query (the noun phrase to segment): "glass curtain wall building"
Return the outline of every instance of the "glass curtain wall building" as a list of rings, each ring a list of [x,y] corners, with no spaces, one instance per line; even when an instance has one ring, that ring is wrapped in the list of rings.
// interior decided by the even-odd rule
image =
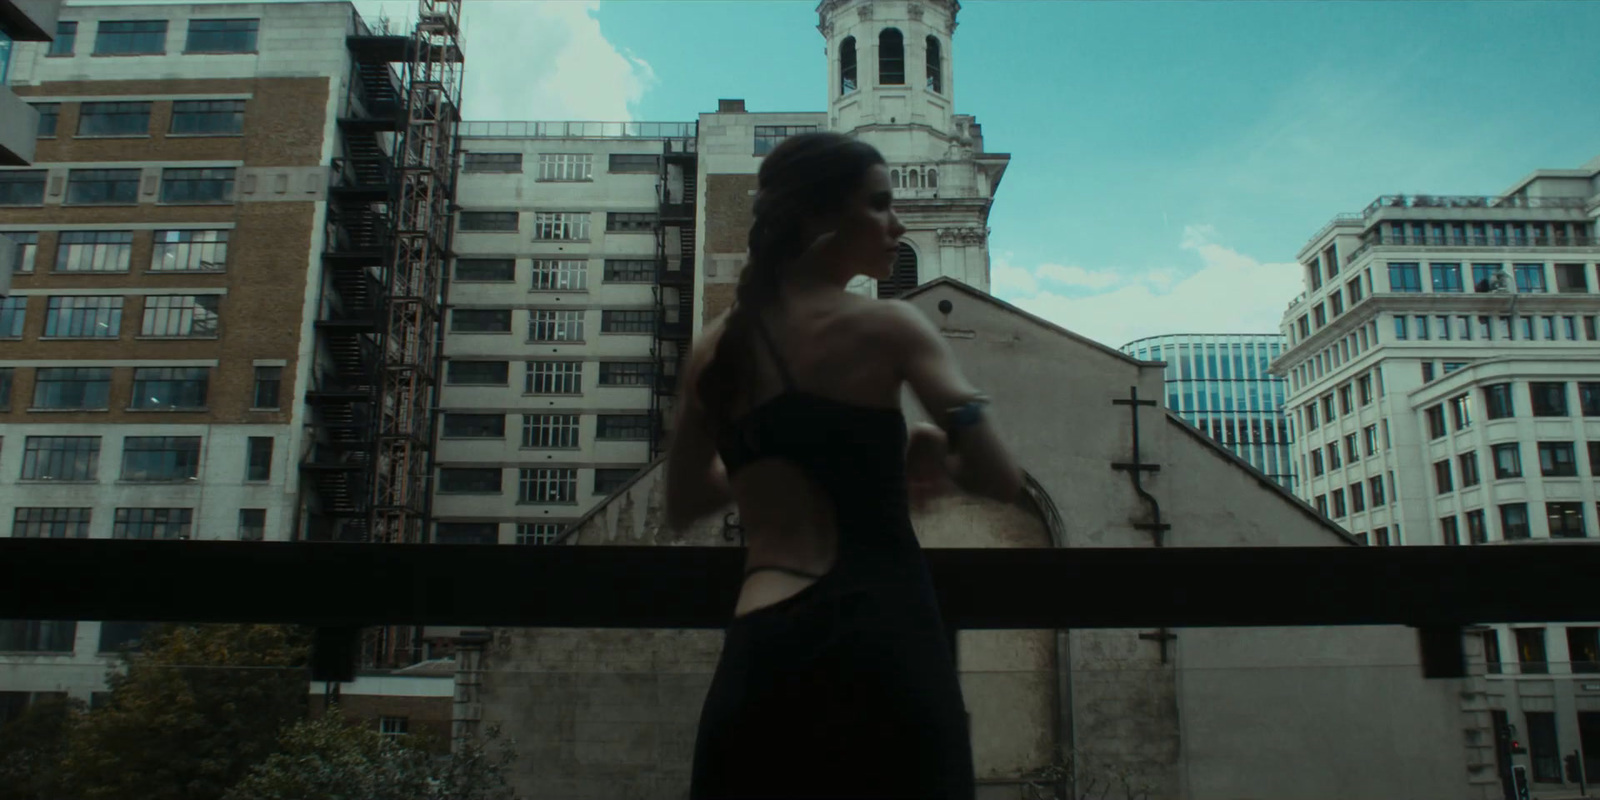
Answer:
[[[1285,338],[1278,334],[1171,334],[1134,340],[1120,348],[1125,354],[1144,360],[1165,361],[1166,406],[1291,492],[1295,489],[1288,427],[1283,413],[1286,397],[1285,381],[1267,373],[1269,365],[1285,348]]]

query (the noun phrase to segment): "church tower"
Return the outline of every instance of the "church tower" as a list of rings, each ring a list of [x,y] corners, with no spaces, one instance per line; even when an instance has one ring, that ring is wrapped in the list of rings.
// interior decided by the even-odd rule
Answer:
[[[858,288],[888,298],[940,277],[951,277],[986,292],[990,289],[987,220],[996,189],[1010,160],[1007,154],[984,153],[981,128],[973,117],[954,112],[953,40],[960,0],[822,0],[817,9],[828,56],[829,127],[876,145],[889,163],[898,214],[908,229],[894,275],[879,286],[870,282]]]

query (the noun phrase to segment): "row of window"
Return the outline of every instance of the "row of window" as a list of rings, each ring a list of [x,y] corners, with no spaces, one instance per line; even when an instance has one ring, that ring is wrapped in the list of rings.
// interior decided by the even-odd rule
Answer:
[[[1444,459],[1434,463],[1435,488],[1438,494],[1448,494],[1456,489],[1455,475],[1459,474],[1461,489],[1470,488],[1479,485],[1480,481],[1477,452],[1460,453],[1453,461],[1460,469],[1453,469],[1452,459]],[[1576,443],[1569,441],[1542,441],[1536,443],[1542,477],[1579,477]],[[1523,477],[1523,472],[1520,454],[1520,442],[1510,442],[1490,445],[1495,479],[1510,479]],[[1600,476],[1600,442],[1586,442],[1591,476]]]
[[[534,259],[531,265],[530,288],[535,291],[586,291],[588,286],[589,261],[581,259]],[[456,260],[453,274],[456,281],[471,282],[516,282],[516,260],[512,258],[461,258]],[[604,259],[601,279],[607,283],[655,283],[660,265],[656,259]]]
[[[886,28],[878,33],[878,86],[904,85],[907,81],[904,37],[901,31],[895,28]],[[925,86],[928,90],[939,94],[943,92],[942,47],[940,40],[932,35],[927,35],[924,44]],[[840,94],[845,95],[858,89],[858,60],[856,37],[850,36],[841,41],[840,48]]]
[[[435,544],[470,544],[493,545],[499,542],[499,522],[437,522],[435,526]],[[520,545],[538,545],[554,543],[566,526],[561,523],[540,522],[536,523],[516,523],[513,543]]]
[[[74,135],[78,137],[103,137],[150,136],[150,122],[154,101],[99,101],[78,103],[78,122]],[[171,117],[167,134],[179,136],[234,135],[242,134],[246,101],[238,99],[172,101]],[[62,104],[58,102],[31,103],[39,114],[37,137],[50,138],[58,136],[58,124]]]
[[[1358,447],[1358,435],[1353,433],[1344,436],[1342,455],[1339,441],[1331,442],[1323,448],[1312,447],[1309,452],[1310,466],[1312,477],[1319,477],[1326,471],[1335,470],[1358,463],[1361,457],[1361,451]],[[1360,436],[1360,442],[1364,444],[1365,456],[1371,458],[1379,451],[1379,425],[1375,423],[1365,427]],[[1382,449],[1386,451],[1391,449],[1388,421],[1382,420]],[[1324,462],[1324,452],[1328,458]]]
[[[1361,407],[1369,406],[1375,398],[1384,396],[1384,383],[1381,369],[1374,369],[1345,382],[1336,389],[1306,403],[1300,410],[1299,417],[1306,431],[1316,431],[1323,422],[1332,423],[1341,415],[1347,416],[1354,413],[1358,400]],[[1338,413],[1335,412],[1335,397],[1338,401]],[[1319,402],[1321,413],[1319,417]]]
[[[138,336],[169,338],[216,338],[219,334],[219,309],[222,295],[146,295]],[[120,337],[125,298],[109,296],[48,296],[45,305],[45,322],[41,338],[71,338],[116,339]],[[0,339],[22,337],[25,330],[28,296],[9,296],[0,301]]]
[[[148,270],[154,272],[219,272],[225,269],[231,232],[227,229],[192,229],[188,230],[157,230],[152,232],[152,249]],[[51,263],[54,272],[128,272],[136,231],[101,231],[61,231],[57,233],[57,248]],[[0,234],[11,240],[16,248],[15,273],[34,273],[39,256],[39,233],[35,231],[4,231]]]
[[[1313,503],[1318,512],[1335,519],[1341,519],[1351,513],[1364,513],[1368,508],[1377,509],[1386,505],[1393,488],[1393,473],[1389,472],[1386,477],[1388,489],[1386,493],[1385,476],[1376,476],[1350,484],[1347,488],[1336,489],[1327,494],[1319,494],[1313,498]],[[1398,540],[1399,526],[1395,525],[1395,535]],[[1384,538],[1379,544],[1387,544],[1387,531]],[[1348,498],[1349,506],[1345,505]]]
[[[1579,502],[1545,502],[1545,510],[1548,536],[1552,538],[1582,538],[1587,536],[1583,504]],[[1525,540],[1531,537],[1527,502],[1499,504],[1498,509],[1501,525],[1501,538],[1506,541]],[[1481,508],[1464,512],[1467,541],[1473,544],[1483,544],[1490,540],[1485,511]],[[1442,542],[1449,547],[1462,545],[1461,527],[1455,514],[1440,519]]]
[[[127,409],[145,411],[206,411],[210,384],[210,367],[142,367],[133,369],[133,379]],[[29,410],[68,410],[101,411],[109,410],[113,368],[106,367],[35,368],[34,392]],[[279,408],[283,367],[255,367],[251,410],[270,410]],[[0,409],[11,409],[15,367],[0,368]]]
[[[92,55],[158,55],[166,53],[169,20],[103,20],[98,22]],[[256,53],[260,19],[235,19],[189,19],[183,52],[190,54]],[[75,21],[59,21],[47,56],[70,56],[75,52],[79,23]]]
[[[535,212],[533,240],[568,241],[584,241],[590,239],[590,224],[591,212]],[[459,230],[467,232],[515,232],[519,230],[521,213],[514,211],[461,211],[459,217]],[[610,233],[646,233],[655,231],[659,217],[656,212],[607,212],[606,217],[606,231]]]
[[[580,445],[580,414],[522,414],[521,419],[521,446],[525,448],[558,449],[577,449]],[[506,414],[448,412],[443,415],[443,438],[504,440],[506,432]],[[599,414],[596,419],[596,439],[604,441],[648,441],[652,434],[650,416],[643,414]]]
[[[1371,321],[1349,333],[1339,341],[1331,343],[1320,352],[1307,357],[1289,372],[1289,384],[1292,390],[1301,390],[1312,381],[1332,372],[1339,366],[1361,356],[1370,348],[1377,347],[1379,340],[1376,321]]]
[[[538,181],[593,181],[593,153],[539,153],[538,158]],[[469,152],[463,153],[462,171],[468,173],[488,173],[521,174],[524,170],[522,153],[508,152]],[[608,172],[615,174],[660,174],[662,156],[652,154],[608,154]]]
[[[1586,341],[1594,341],[1600,337],[1596,316],[1561,315],[1523,316],[1499,315],[1478,315],[1474,326],[1472,315],[1412,315],[1397,314],[1392,317],[1396,339],[1402,341],[1414,338],[1420,341],[1436,338],[1442,341],[1472,341],[1476,331],[1476,338],[1483,341],[1578,341],[1580,324]]]
[[[118,480],[128,482],[179,482],[196,480],[199,475],[202,446],[202,436],[126,436],[123,441],[123,459]],[[20,479],[30,481],[56,481],[91,482],[99,480],[100,436],[28,436],[25,441],[23,463]],[[245,470],[245,481],[270,481],[273,447],[272,437],[248,437]]]
[[[1350,260],[1372,246],[1499,247],[1554,246],[1584,246],[1592,243],[1587,222],[1454,222],[1409,220],[1387,222],[1371,230],[1363,238],[1362,248],[1345,259]],[[1332,243],[1305,266],[1311,292],[1321,290],[1324,278],[1331,280],[1338,275],[1341,266],[1336,243]],[[1371,290],[1370,278],[1367,289]]]
[[[236,169],[231,167],[163,168],[161,175],[158,203],[174,205],[201,205],[228,204],[234,201]],[[68,205],[138,205],[143,169],[69,169],[64,203]],[[48,176],[47,170],[0,170],[0,206],[43,206]]]
[[[1600,673],[1600,628],[1584,626],[1571,626],[1566,628],[1569,662],[1573,673],[1584,674]],[[1546,644],[1546,628],[1512,628],[1516,643],[1517,658],[1522,674],[1549,674],[1549,663]],[[1503,674],[1503,665],[1498,631],[1491,629],[1482,632],[1485,658],[1488,674]]]
[[[535,309],[529,311],[527,341],[532,342],[584,342],[586,310],[555,310]],[[513,309],[453,309],[450,318],[450,331],[454,333],[511,333]],[[657,313],[652,309],[637,310],[602,310],[600,333],[633,334],[654,335],[657,325]]]
[[[1473,393],[1463,393],[1426,409],[1424,413],[1430,439],[1439,439],[1447,434],[1445,406],[1449,406],[1450,419],[1456,432],[1469,428],[1472,422]],[[1531,381],[1528,385],[1531,412],[1534,417],[1570,417],[1568,383]],[[1490,420],[1510,418],[1516,415],[1511,382],[1487,385],[1481,389],[1484,400],[1486,417]],[[1600,382],[1577,382],[1578,409],[1583,417],[1600,417]]]
[[[118,508],[114,511],[112,539],[187,540],[193,538],[193,508]],[[15,510],[11,535],[16,538],[89,539],[93,509],[85,507],[20,507]],[[266,508],[239,509],[237,531],[239,540],[260,541],[264,539],[266,524]],[[270,439],[266,439],[268,450],[270,460]]]
[[[534,360],[525,362],[524,394],[581,394],[583,390],[583,362],[576,360]],[[510,361],[451,359],[446,367],[446,384],[462,386],[509,386]],[[642,387],[652,385],[655,377],[655,365],[651,362],[599,362],[599,386]]]
[[[540,504],[576,504],[578,500],[578,468],[521,468],[517,470],[518,502]],[[502,493],[502,479],[504,471],[498,467],[443,467],[439,469],[438,490],[440,494],[498,495]],[[592,493],[601,495],[610,494],[623,486],[638,473],[639,467],[593,469]]]

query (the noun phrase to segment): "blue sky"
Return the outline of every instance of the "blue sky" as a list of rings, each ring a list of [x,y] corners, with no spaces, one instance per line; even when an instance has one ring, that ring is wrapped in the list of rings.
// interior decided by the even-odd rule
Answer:
[[[1573,168],[1600,155],[1600,63],[1592,44],[1600,13],[1597,2],[1266,2],[1087,0],[967,0],[952,46],[957,111],[978,116],[989,149],[1013,155],[991,216],[994,293],[1108,345],[1167,331],[1275,331],[1283,308],[1300,288],[1293,260],[1306,239],[1338,212],[1359,210],[1381,193],[1493,194],[1537,168]],[[826,63],[813,0],[465,0],[468,118],[691,120],[723,98],[743,97],[751,110],[823,110],[826,106]],[[366,16],[410,17],[414,0],[355,0]]]

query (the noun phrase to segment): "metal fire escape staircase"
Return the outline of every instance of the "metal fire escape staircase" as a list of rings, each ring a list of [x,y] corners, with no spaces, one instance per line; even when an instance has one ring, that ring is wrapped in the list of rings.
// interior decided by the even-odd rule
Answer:
[[[661,454],[666,448],[668,420],[690,347],[695,310],[694,285],[696,238],[695,220],[697,187],[697,139],[691,138],[665,139],[658,189],[659,209],[657,227],[656,282],[654,288],[656,327],[652,350],[655,372],[651,409],[652,457]],[[672,229],[678,230],[676,252],[669,251]],[[675,167],[682,190],[673,192]]]

